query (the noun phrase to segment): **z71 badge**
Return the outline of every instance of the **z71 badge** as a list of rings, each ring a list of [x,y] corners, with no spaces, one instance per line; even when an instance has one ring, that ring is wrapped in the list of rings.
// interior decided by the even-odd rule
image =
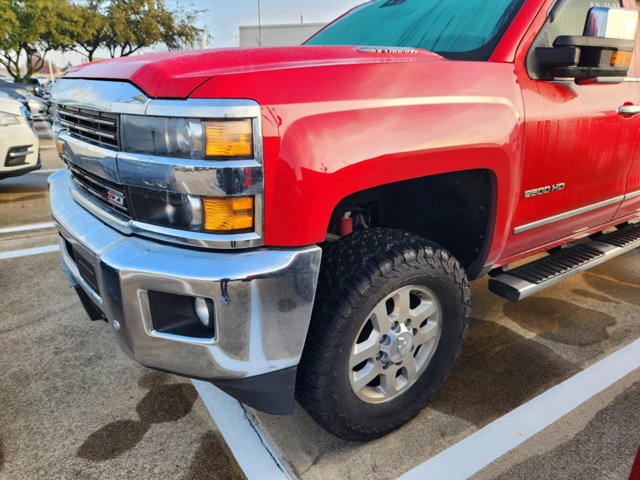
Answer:
[[[123,207],[124,205],[125,200],[122,194],[117,193],[110,191],[108,191],[107,196],[107,198],[109,202],[118,206]]]
[[[565,189],[566,185],[565,183],[559,183],[554,185],[543,187],[525,191],[524,196],[526,198],[530,198],[551,193],[561,191]]]

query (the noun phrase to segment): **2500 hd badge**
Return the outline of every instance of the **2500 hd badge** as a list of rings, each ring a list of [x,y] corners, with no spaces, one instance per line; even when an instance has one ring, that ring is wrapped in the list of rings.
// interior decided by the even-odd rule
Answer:
[[[553,185],[539,188],[525,191],[524,197],[529,198],[546,194],[553,192],[559,192],[565,189],[566,185],[565,183],[559,183]]]

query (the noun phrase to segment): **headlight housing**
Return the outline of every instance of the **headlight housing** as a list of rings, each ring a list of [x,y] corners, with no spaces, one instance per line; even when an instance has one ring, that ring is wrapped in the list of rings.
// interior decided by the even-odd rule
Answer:
[[[208,121],[196,119],[131,115],[121,115],[121,128],[122,150],[126,152],[162,156],[198,159],[242,159],[253,158],[253,125],[251,119]]]
[[[0,127],[6,126],[17,125],[19,124],[19,121],[18,116],[12,114],[7,112],[0,112]]]
[[[254,231],[255,227],[255,197],[251,196],[235,197],[199,197],[190,195],[133,187],[128,187],[128,204],[133,218],[142,222],[169,228],[206,233],[244,233]]]
[[[120,121],[121,150],[128,153],[205,160],[229,160],[250,159],[254,157],[253,119],[231,119],[205,120],[194,118],[185,118],[131,115],[123,114]],[[133,216],[137,220],[156,225],[187,230],[214,233],[242,233],[254,231],[255,225],[255,197],[202,197],[129,187],[129,198]]]
[[[201,200],[196,197],[184,194],[134,187],[127,187],[128,199],[132,217],[137,220],[147,223],[164,227],[173,228],[190,231],[202,231],[202,211]]]
[[[126,152],[163,156],[169,156],[183,158],[202,158],[204,154],[204,137],[202,121],[193,119],[162,117],[152,117],[133,115],[121,115],[121,128],[122,150]]]

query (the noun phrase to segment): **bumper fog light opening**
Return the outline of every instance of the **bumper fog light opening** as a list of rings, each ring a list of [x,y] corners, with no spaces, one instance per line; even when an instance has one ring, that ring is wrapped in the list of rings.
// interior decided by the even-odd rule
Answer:
[[[205,327],[209,327],[212,322],[212,315],[213,313],[208,301],[202,297],[195,297],[194,302],[194,309],[197,317],[201,324]]]
[[[151,317],[151,322],[156,335],[169,335],[186,338],[211,341],[215,339],[216,321],[214,300],[204,297],[161,292],[149,290],[147,294]]]

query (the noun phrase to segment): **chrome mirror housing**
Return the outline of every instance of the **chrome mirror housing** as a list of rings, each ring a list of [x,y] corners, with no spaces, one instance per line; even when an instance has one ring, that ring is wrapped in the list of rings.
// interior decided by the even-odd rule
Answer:
[[[587,19],[584,36],[591,37],[627,40],[635,40],[638,23],[638,11],[634,9],[602,7],[594,7],[590,9]]]
[[[634,9],[603,7],[592,7],[588,13],[583,36],[569,35],[557,36],[552,47],[536,48],[536,57],[539,65],[548,72],[549,76],[554,79],[573,79],[579,84],[602,83],[620,83],[624,81],[630,67],[635,45],[635,40],[638,22],[638,11]]]

